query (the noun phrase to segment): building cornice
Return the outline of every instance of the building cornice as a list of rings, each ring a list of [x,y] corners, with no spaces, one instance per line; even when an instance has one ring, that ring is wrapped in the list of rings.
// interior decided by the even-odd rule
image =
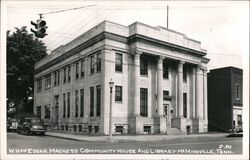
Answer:
[[[181,46],[163,41],[149,37],[142,35],[138,34],[134,34],[128,37],[123,36],[116,34],[104,31],[99,34],[91,38],[85,42],[70,50],[63,53],[58,57],[49,61],[45,64],[35,69],[34,74],[38,73],[56,64],[73,55],[80,52],[85,49],[95,44],[96,43],[101,41],[105,39],[109,39],[117,41],[123,43],[127,43],[132,44],[130,43],[136,42],[142,40],[153,43],[154,44],[160,45],[184,52],[197,55],[202,56],[206,55],[206,53],[201,51],[199,51]]]
[[[105,39],[112,39],[120,42],[127,43],[127,38],[122,36],[107,32],[103,32],[95,36],[84,43],[64,53],[62,53],[62,55],[54,59],[39,67],[35,69],[34,74],[38,73],[45,69],[50,67],[67,58],[75,54],[80,52],[85,49],[95,44],[96,43]]]
[[[132,43],[139,40],[142,40],[150,42],[154,44],[158,44],[169,47],[171,49],[173,49],[178,50],[183,52],[183,51],[188,53],[195,54],[202,56],[205,56],[206,54],[206,52],[199,51],[192,49],[181,46],[171,43],[163,41],[149,37],[139,34],[134,34],[129,37],[128,38],[128,43]]]

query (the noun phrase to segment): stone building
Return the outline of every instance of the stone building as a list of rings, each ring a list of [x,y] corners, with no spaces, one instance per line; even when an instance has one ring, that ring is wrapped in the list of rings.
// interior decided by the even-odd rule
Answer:
[[[233,67],[226,67],[222,68],[212,69],[208,74],[208,114],[209,125],[208,129],[211,131],[227,131],[235,127],[242,127],[242,123],[243,93],[243,70],[239,68]]]
[[[207,71],[206,66],[209,61],[206,57],[206,50],[201,49],[201,43],[188,37],[181,33],[158,26],[154,27],[138,22],[125,26],[108,21],[104,21],[72,41],[65,45],[60,46],[49,55],[35,65],[34,113],[38,116],[44,119],[47,124],[53,125],[58,129],[69,132],[109,134],[109,120],[110,92],[109,83],[111,79],[114,81],[113,96],[112,102],[113,106],[112,113],[112,133],[150,134],[159,133],[164,134],[175,128],[184,133],[188,130],[192,133],[200,133],[207,132],[208,117],[207,114]]]

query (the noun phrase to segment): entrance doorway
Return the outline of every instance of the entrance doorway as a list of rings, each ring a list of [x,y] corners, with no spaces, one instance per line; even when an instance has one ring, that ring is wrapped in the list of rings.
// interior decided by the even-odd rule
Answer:
[[[169,127],[171,127],[171,117],[172,119],[171,111],[172,113],[171,109],[170,104],[165,104],[164,107],[164,115],[166,118],[166,125]]]

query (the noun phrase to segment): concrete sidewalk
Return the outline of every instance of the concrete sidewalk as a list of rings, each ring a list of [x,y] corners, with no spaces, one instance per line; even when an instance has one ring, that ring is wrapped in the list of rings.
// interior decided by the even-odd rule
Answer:
[[[112,142],[130,142],[149,141],[156,141],[167,140],[176,139],[199,138],[219,138],[226,137],[227,134],[225,133],[210,133],[205,134],[201,134],[181,135],[116,135],[112,136]],[[82,135],[77,135],[61,133],[53,132],[50,131],[45,133],[47,134],[45,135],[58,138],[68,139],[71,140],[97,142],[108,142],[109,140],[109,136],[102,136]]]

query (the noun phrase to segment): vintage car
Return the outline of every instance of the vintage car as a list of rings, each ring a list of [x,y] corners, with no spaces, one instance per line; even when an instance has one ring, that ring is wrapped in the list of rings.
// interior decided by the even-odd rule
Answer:
[[[19,134],[24,134],[28,135],[33,134],[37,134],[44,135],[46,131],[46,128],[45,128],[43,120],[39,118],[35,117],[26,117],[22,119],[21,119],[17,128],[18,135]]]
[[[228,136],[227,134],[227,137],[243,137],[243,131],[242,127],[235,127],[237,126],[233,127],[234,128],[230,129]]]
[[[18,126],[18,122],[17,119],[13,118],[11,118],[7,120],[7,131],[16,131]]]

